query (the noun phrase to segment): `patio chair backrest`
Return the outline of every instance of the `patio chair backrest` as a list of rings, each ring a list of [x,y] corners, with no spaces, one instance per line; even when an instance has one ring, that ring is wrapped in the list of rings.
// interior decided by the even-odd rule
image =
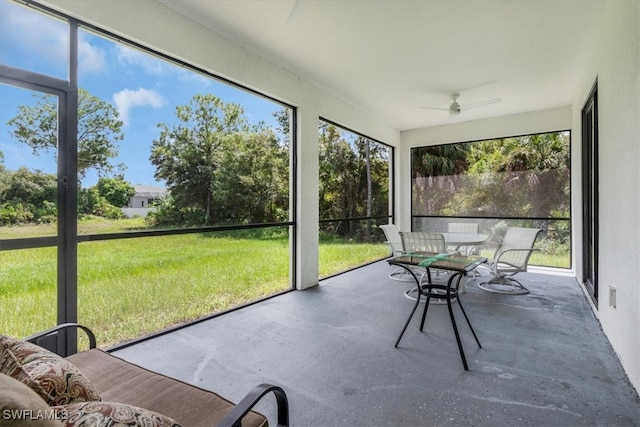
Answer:
[[[423,232],[401,232],[400,234],[405,252],[413,252],[422,251],[438,253],[445,253],[446,251],[445,241],[443,235],[439,233]]]
[[[478,233],[479,229],[479,223],[448,223],[448,232],[469,233]]]
[[[386,239],[386,243],[388,243],[392,256],[399,256],[403,254],[403,249],[402,240],[399,232],[395,224],[385,224],[378,227],[383,230]]]
[[[534,228],[514,227],[509,227],[505,235],[501,244],[496,253],[496,258],[505,251],[512,249],[532,249],[539,234],[542,230]],[[500,256],[500,261],[505,262],[516,267],[526,268],[530,256],[532,252],[530,251],[512,251]]]

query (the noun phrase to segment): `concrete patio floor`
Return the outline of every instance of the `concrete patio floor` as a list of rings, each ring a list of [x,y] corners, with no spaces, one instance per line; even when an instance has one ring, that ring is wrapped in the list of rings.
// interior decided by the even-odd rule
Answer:
[[[462,301],[483,347],[479,350],[456,304],[454,310],[470,369],[464,372],[445,305],[430,306],[424,333],[418,330],[420,316],[415,315],[398,348],[393,345],[414,303],[403,295],[412,284],[395,282],[387,277],[393,269],[383,261],[334,277],[309,290],[291,292],[116,351],[115,355],[151,369],[216,392],[238,402],[252,387],[264,381],[280,385],[288,393],[292,426],[640,426],[640,401],[603,332],[577,282],[573,278],[533,273],[521,274],[521,280],[532,292],[523,296],[507,296],[482,292],[470,280]],[[256,408],[275,424],[271,397]]]

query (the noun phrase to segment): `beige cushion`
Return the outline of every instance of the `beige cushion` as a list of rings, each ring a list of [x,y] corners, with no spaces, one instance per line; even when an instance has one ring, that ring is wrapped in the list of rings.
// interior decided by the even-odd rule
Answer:
[[[0,335],[0,372],[12,377],[23,383],[40,395],[46,403],[52,406],[78,402],[93,401],[99,401],[100,397],[95,388],[91,383],[78,369],[65,359],[41,347],[31,343]]]
[[[55,413],[37,393],[21,382],[7,375],[0,373],[0,426],[5,427],[62,427],[61,423],[55,420],[56,416]]]
[[[67,359],[80,369],[93,383],[104,400],[123,402],[164,414],[176,420],[185,426],[193,427],[204,426],[210,427],[216,425],[234,406],[231,402],[214,393],[166,376],[150,371],[98,349],[93,349],[69,356]],[[266,417],[252,411],[243,420],[243,427],[258,427],[267,425]]]
[[[122,403],[101,401],[99,402],[85,402],[53,407],[63,420],[64,427],[167,427],[181,427],[175,420],[155,412]]]

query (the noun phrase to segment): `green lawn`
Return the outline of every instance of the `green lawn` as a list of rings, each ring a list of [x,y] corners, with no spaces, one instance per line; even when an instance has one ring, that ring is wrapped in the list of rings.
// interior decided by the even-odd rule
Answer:
[[[347,241],[330,236],[323,235],[320,239],[319,248],[319,276],[322,278],[330,276],[370,262],[384,258],[390,255],[389,248],[386,243],[363,243],[351,241]]]
[[[289,237],[282,234],[253,236],[245,232],[196,234],[85,242],[78,246],[78,317],[80,322],[92,328],[102,346],[108,346],[233,307],[289,288]],[[21,337],[56,324],[56,252],[55,247],[1,252],[0,287],[0,332]],[[385,244],[360,244],[334,240],[321,244],[320,256],[321,276],[326,276],[386,256],[388,252]],[[80,234],[126,231],[142,226],[139,219],[120,221],[103,221],[98,219],[79,224]],[[46,226],[0,228],[2,239],[52,234]]]

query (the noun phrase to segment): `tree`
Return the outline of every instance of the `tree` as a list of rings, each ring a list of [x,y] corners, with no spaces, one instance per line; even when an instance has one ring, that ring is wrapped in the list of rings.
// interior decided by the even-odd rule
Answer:
[[[333,125],[321,121],[319,129],[319,189],[320,219],[335,219],[365,217],[388,214],[388,152],[383,146],[363,137],[358,136],[353,138]],[[357,221],[341,221],[329,225],[331,231],[344,236],[354,236],[363,230]],[[370,236],[370,227],[363,229],[366,237]]]
[[[278,145],[279,141],[272,132],[258,125],[252,132],[234,139],[234,149],[223,151],[220,164],[215,174],[214,211],[212,215],[220,221],[230,223],[255,223],[275,221],[286,221],[288,217],[288,152]]]
[[[82,89],[78,90],[78,174],[80,178],[84,177],[87,171],[94,168],[100,176],[113,172],[113,167],[110,163],[110,159],[116,157],[118,153],[118,142],[123,139],[122,128],[123,124],[114,106]],[[54,156],[58,146],[58,109],[55,96],[34,94],[35,105],[18,106],[18,114],[6,123],[13,128],[12,134],[17,140],[30,146],[35,154],[47,153],[53,150]]]
[[[78,211],[81,216],[89,215],[93,215],[110,219],[121,219],[125,216],[121,208],[113,205],[103,196],[100,194],[97,185],[86,189],[84,188],[79,190],[78,197]]]
[[[359,136],[355,142],[355,147],[357,158],[357,164],[359,175],[359,192],[358,196],[360,205],[358,215],[367,217],[378,216],[384,216],[388,215],[388,187],[389,177],[388,150],[383,146],[365,137]],[[372,220],[367,220],[367,224],[365,236],[369,240],[372,236]]]
[[[446,144],[437,146],[421,147],[415,148],[412,152],[412,156],[411,160],[414,177],[421,176],[455,175],[465,170],[467,165],[466,157],[467,151],[466,145],[462,144]]]
[[[485,206],[485,216],[521,216],[544,217],[549,216],[554,211],[569,210],[569,188],[570,184],[569,161],[569,142],[567,133],[553,132],[505,139],[483,141],[473,145],[469,153],[469,175],[476,178],[465,190],[460,192],[451,203],[464,209],[465,205]]]
[[[163,218],[173,221],[179,218],[186,223],[192,223],[196,221],[200,224],[257,222],[281,220],[282,212],[288,212],[288,147],[281,147],[273,132],[261,123],[251,126],[248,122],[241,107],[233,103],[226,104],[214,95],[195,95],[189,104],[176,107],[177,123],[172,125],[160,124],[161,134],[152,144],[150,160],[156,167],[155,178],[165,181],[171,197],[170,202],[159,207],[159,215],[154,215],[161,223]]]
[[[413,192],[414,214],[492,217],[547,217],[554,211],[569,210],[569,151],[568,134],[561,132],[550,133],[475,142],[414,149],[412,158],[414,183]]]
[[[6,170],[0,163],[0,225],[54,222],[56,217],[57,179],[55,174],[49,174],[38,171],[32,171],[22,167],[15,171]]]
[[[7,187],[2,191],[1,200],[9,202],[22,202],[34,205],[39,207],[44,201],[55,203],[57,196],[57,182],[56,175],[44,173],[40,171],[32,171],[24,167],[22,167],[17,170],[10,173],[10,180]]]
[[[463,174],[467,167],[467,144],[447,144],[443,145],[413,148],[411,157],[412,169],[412,196],[413,212],[417,214],[440,214],[458,188],[464,186]]]
[[[357,202],[357,180],[358,172],[356,156],[338,128],[321,121],[319,140],[319,197],[320,219],[331,219],[355,217]],[[342,230],[342,234],[346,234],[347,230]]]
[[[9,187],[10,181],[11,172],[7,170],[4,164],[4,155],[0,149],[0,195],[2,195],[4,191]],[[0,202],[4,201],[0,198]]]
[[[135,194],[135,188],[121,176],[114,178],[109,178],[103,177],[99,178],[96,186],[98,193],[108,201],[112,205],[119,208],[124,207],[128,204],[130,200]]]
[[[290,145],[291,131],[292,110],[287,108],[283,108],[273,113],[273,116],[276,120],[278,124],[277,132],[280,136],[280,143],[283,148],[288,149]]]

